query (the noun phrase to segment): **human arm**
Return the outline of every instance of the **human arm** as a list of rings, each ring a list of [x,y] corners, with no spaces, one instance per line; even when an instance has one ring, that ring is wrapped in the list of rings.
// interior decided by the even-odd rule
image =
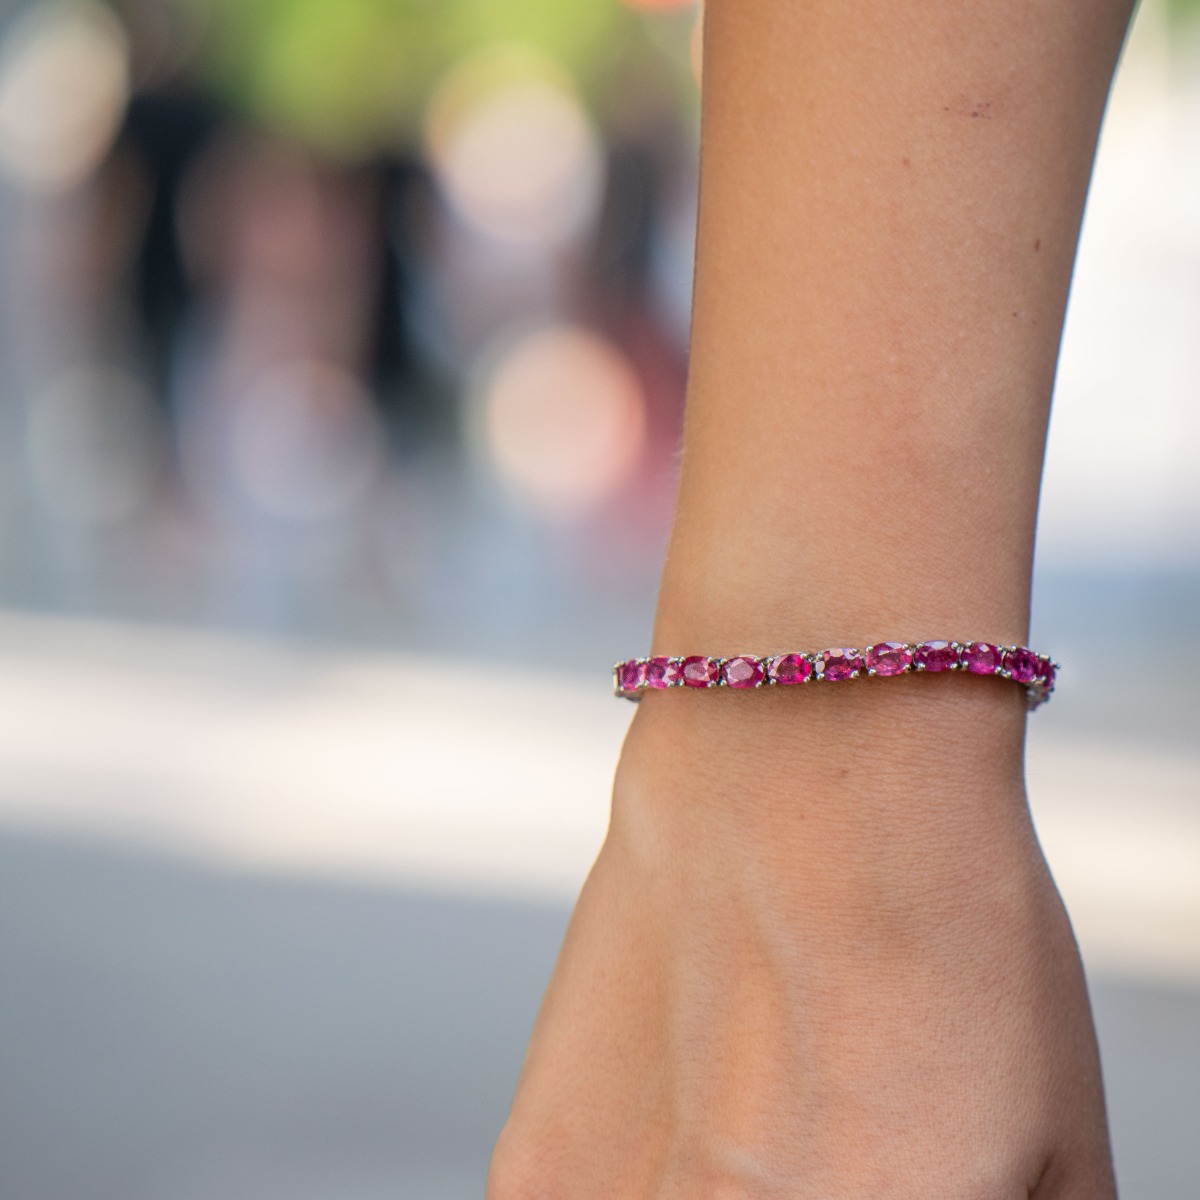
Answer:
[[[1014,684],[958,675],[831,687],[649,694],[639,706],[618,765],[609,835],[577,905],[494,1160],[489,1197],[928,1197],[1096,1200],[1114,1195],[1094,1035],[1075,943],[1030,825],[1023,788],[1024,701]],[[1047,413],[1082,208],[1104,101],[1130,12],[1125,0],[962,4],[909,0],[821,5],[781,0],[709,0],[706,17],[699,229],[682,476],[650,651],[718,655],[944,636],[1026,641],[1033,539]]]

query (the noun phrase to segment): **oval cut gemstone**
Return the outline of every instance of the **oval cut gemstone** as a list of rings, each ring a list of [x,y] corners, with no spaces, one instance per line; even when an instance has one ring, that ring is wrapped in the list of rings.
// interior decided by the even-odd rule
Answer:
[[[719,669],[717,661],[703,656],[691,656],[683,659],[681,665],[681,672],[684,685],[697,688],[707,687],[716,684],[719,678]]]
[[[809,679],[813,671],[812,663],[806,656],[798,653],[790,653],[773,656],[769,661],[767,667],[769,679],[777,685],[794,685],[803,683]]]
[[[830,649],[822,652],[816,658],[822,677],[827,680],[836,681],[853,678],[862,668],[862,660],[855,650],[841,649]]]
[[[681,677],[679,664],[677,660],[663,656],[650,657],[646,662],[644,670],[644,683],[646,687],[660,689],[676,685]]]
[[[953,643],[942,640],[922,642],[913,649],[913,663],[916,668],[931,672],[940,672],[953,669],[959,664],[958,652]]]
[[[1001,664],[1001,653],[998,647],[991,644],[979,642],[972,642],[963,649],[962,659],[964,664],[969,672],[977,674],[993,674]]]
[[[1004,653],[1003,666],[1009,673],[1014,681],[1023,684],[1030,684],[1036,676],[1038,667],[1037,656],[1026,648],[1017,647]]]
[[[735,656],[724,661],[721,668],[721,676],[726,685],[735,688],[750,688],[760,686],[765,678],[762,660],[751,656]]]
[[[1048,691],[1052,691],[1055,685],[1056,673],[1055,666],[1049,657],[1038,658],[1035,679]]]
[[[644,665],[638,660],[628,660],[620,665],[618,672],[619,687],[624,691],[635,691],[644,684]]]
[[[867,669],[880,676],[890,676],[902,673],[909,669],[913,660],[912,654],[903,643],[885,642],[868,647],[864,655],[864,662]]]

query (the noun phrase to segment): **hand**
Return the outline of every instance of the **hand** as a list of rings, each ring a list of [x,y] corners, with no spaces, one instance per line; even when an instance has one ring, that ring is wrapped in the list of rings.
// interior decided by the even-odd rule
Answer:
[[[864,710],[829,750],[830,699],[773,695],[654,696],[644,701],[621,754],[609,834],[579,899],[534,1031],[511,1113],[493,1157],[487,1200],[811,1198],[815,1200],[1104,1200],[1115,1197],[1093,1028],[1075,941],[1029,823],[1020,780],[982,746],[922,771],[910,704],[894,710],[868,686],[843,700]],[[958,705],[958,680],[935,698],[931,688],[918,697],[920,721],[940,727],[980,717]],[[1010,703],[997,689],[985,703]]]

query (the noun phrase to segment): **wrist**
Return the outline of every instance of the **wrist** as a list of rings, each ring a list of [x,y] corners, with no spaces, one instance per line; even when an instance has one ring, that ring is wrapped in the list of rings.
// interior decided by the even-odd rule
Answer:
[[[962,671],[910,672],[888,678],[740,689],[676,687],[644,690],[623,751],[623,763],[673,772],[681,782],[696,782],[697,773],[735,788],[752,774],[757,786],[853,793],[866,798],[881,790],[889,795],[906,791],[934,802],[941,795],[974,788],[1021,785],[1027,708],[1024,689],[1001,677],[976,675]]]
[[[957,676],[933,680],[915,676],[836,687],[700,692],[679,689],[646,695],[633,721],[618,765],[610,833],[657,876],[686,891],[695,876],[724,871],[754,881],[799,915],[818,911],[831,928],[869,927],[881,908],[924,924],[952,918],[968,896],[974,906],[990,895],[1002,903],[1044,871],[1026,806],[1022,774],[1024,700],[1020,690],[1002,681]]]

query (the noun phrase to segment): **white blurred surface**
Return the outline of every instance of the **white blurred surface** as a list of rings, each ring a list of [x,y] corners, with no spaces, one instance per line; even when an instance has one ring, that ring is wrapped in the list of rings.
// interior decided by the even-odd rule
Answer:
[[[302,650],[224,635],[9,615],[0,619],[0,820],[116,834],[259,868],[381,879],[482,895],[570,900],[603,839],[612,771],[632,708],[612,698],[607,678],[584,681],[522,672],[519,683],[500,667],[464,660],[447,667],[435,660]],[[1200,757],[1178,748],[1042,736],[1031,719],[1030,787],[1039,833],[1072,914],[1089,967],[1147,979],[1200,981]]]

